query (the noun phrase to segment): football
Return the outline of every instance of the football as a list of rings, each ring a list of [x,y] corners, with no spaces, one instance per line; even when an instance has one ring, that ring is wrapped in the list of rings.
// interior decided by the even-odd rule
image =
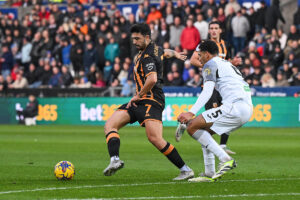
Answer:
[[[55,165],[54,169],[54,173],[55,177],[59,180],[69,180],[73,179],[73,178],[75,174],[75,168],[73,164],[71,162],[67,161],[61,161]]]

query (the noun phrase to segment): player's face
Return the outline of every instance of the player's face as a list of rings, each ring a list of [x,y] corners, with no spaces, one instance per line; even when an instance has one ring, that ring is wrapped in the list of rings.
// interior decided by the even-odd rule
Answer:
[[[222,31],[219,25],[217,24],[211,24],[209,27],[209,33],[211,38],[214,39],[219,39],[220,37],[220,35]]]
[[[209,56],[207,52],[199,51],[198,52],[199,59],[202,64],[202,67],[208,60],[208,58]]]
[[[148,36],[144,36],[140,33],[132,33],[131,36],[131,40],[132,38],[133,45],[135,45],[138,50],[143,50],[145,48],[146,44],[146,37]]]

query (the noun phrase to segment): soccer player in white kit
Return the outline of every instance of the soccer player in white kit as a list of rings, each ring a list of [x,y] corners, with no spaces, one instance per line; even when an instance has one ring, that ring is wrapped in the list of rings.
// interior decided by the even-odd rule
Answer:
[[[203,155],[204,159],[205,171],[200,177],[189,179],[192,182],[213,182],[230,170],[236,167],[236,163],[234,159],[229,156],[212,137],[211,135],[215,133],[220,135],[221,134],[230,132],[244,125],[251,117],[253,111],[253,107],[251,98],[251,94],[249,86],[244,80],[241,74],[237,68],[229,62],[217,56],[218,52],[218,48],[215,42],[207,40],[201,43],[199,47],[199,58],[203,66],[202,73],[204,81],[204,85],[203,90],[195,103],[189,112],[181,113],[178,117],[178,121],[187,124],[187,132],[202,145]],[[219,107],[210,109],[197,116],[196,115],[200,109],[204,106],[211,96],[215,87],[222,97],[222,105]],[[217,156],[220,162],[218,171],[215,173],[215,156]]]

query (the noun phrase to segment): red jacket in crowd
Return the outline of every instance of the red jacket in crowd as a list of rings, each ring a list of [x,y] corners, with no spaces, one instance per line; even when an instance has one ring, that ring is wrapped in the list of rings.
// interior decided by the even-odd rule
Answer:
[[[197,29],[193,26],[191,27],[187,27],[183,29],[180,39],[181,45],[183,49],[191,50],[195,50],[197,46],[201,40],[200,35]]]

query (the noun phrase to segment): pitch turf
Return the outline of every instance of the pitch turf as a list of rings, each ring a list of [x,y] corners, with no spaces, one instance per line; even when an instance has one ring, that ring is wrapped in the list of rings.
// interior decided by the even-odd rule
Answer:
[[[277,128],[243,128],[233,133],[229,142],[231,149],[237,152],[235,156],[239,166],[216,183],[203,183],[173,182],[172,178],[178,175],[179,171],[158,151],[147,141],[143,127],[128,127],[121,130],[121,159],[125,161],[125,168],[118,172],[113,177],[104,177],[101,172],[108,165],[109,159],[103,132],[103,127],[87,126],[38,126],[34,127],[14,126],[0,126],[0,199],[80,199],[84,198],[109,199],[252,199],[281,199],[300,199],[300,129],[292,128],[281,129]],[[197,174],[203,170],[203,166],[201,146],[187,135],[184,135],[180,143],[176,143],[173,134],[175,127],[171,128],[164,128],[164,137],[170,142],[175,145],[186,162]],[[76,171],[75,179],[71,181],[57,181],[53,174],[54,165],[61,160],[69,160],[75,165]]]

